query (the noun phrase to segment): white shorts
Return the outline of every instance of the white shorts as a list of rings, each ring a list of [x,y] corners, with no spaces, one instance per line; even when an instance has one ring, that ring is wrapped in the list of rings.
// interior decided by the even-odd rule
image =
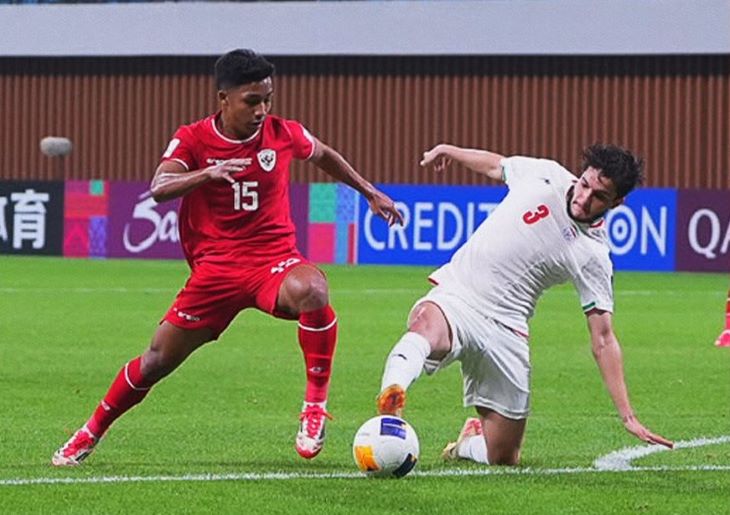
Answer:
[[[435,303],[445,315],[452,332],[452,348],[448,355],[439,361],[428,359],[423,369],[430,375],[456,361],[461,362],[464,390],[464,407],[487,407],[508,418],[517,420],[526,418],[529,414],[530,388],[530,373],[529,348],[527,338],[495,320],[479,313],[457,294],[440,286],[434,286],[427,295],[417,301],[412,310],[425,301]]]

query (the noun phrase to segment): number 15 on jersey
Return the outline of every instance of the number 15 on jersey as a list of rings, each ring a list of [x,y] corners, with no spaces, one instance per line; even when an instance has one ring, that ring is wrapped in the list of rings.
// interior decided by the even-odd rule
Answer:
[[[257,210],[259,206],[258,193],[255,188],[258,186],[258,181],[244,181],[231,184],[234,192],[234,210],[238,211],[242,210],[247,211],[253,211]]]

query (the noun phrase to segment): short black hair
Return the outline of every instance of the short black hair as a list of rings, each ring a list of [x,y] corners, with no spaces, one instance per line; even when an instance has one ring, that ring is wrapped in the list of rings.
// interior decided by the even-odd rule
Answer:
[[[623,198],[637,186],[644,182],[644,159],[635,156],[632,152],[617,145],[596,143],[585,148],[582,153],[583,162],[582,172],[591,167],[599,171],[599,175],[603,176],[611,180],[615,186],[618,198]]]
[[[236,49],[226,53],[217,59],[214,68],[217,89],[221,90],[263,80],[273,75],[275,70],[274,65],[261,55],[249,49]]]

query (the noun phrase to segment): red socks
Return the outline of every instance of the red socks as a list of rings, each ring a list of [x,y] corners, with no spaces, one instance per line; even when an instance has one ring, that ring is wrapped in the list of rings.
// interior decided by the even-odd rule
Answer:
[[[120,371],[114,380],[105,396],[91,417],[87,422],[86,426],[93,435],[100,438],[117,418],[144,399],[152,385],[144,380],[140,371],[141,357],[136,357],[125,365]]]
[[[331,307],[328,305],[322,308],[300,314],[298,332],[299,342],[303,352],[305,360],[307,381],[305,396],[305,402],[312,403],[321,403],[327,401],[332,363],[336,346],[337,324],[336,314]]]
[[[305,358],[307,381],[305,403],[321,403],[327,400],[333,357],[336,344],[337,322],[336,316],[331,307],[328,305],[322,308],[301,314],[299,320],[298,338]],[[86,424],[89,431],[100,439],[114,421],[131,408],[143,400],[154,383],[145,380],[140,371],[141,357],[136,357],[121,369],[104,397]]]

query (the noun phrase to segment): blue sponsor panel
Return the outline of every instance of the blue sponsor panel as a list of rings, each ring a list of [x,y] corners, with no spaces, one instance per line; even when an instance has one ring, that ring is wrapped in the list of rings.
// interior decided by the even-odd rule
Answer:
[[[364,264],[393,264],[438,265],[445,263],[507,194],[507,187],[385,185],[380,188],[394,199],[405,220],[405,225],[388,227],[384,221],[371,213],[365,198],[359,197],[358,224],[358,262]],[[670,271],[675,270],[677,199],[677,189],[646,188],[632,192],[625,203],[611,210],[606,218],[612,259],[617,270]]]
[[[606,218],[612,258],[616,270],[657,271],[673,271],[675,267],[677,201],[677,190],[671,189],[648,188],[635,191],[628,195],[625,204],[612,209]]]
[[[388,226],[386,222],[372,214],[365,199],[359,195],[358,224],[358,264],[394,264],[439,265],[448,261],[456,250],[460,247],[504,197],[507,192],[507,187],[380,185],[381,189],[393,199],[404,217],[404,225]]]

